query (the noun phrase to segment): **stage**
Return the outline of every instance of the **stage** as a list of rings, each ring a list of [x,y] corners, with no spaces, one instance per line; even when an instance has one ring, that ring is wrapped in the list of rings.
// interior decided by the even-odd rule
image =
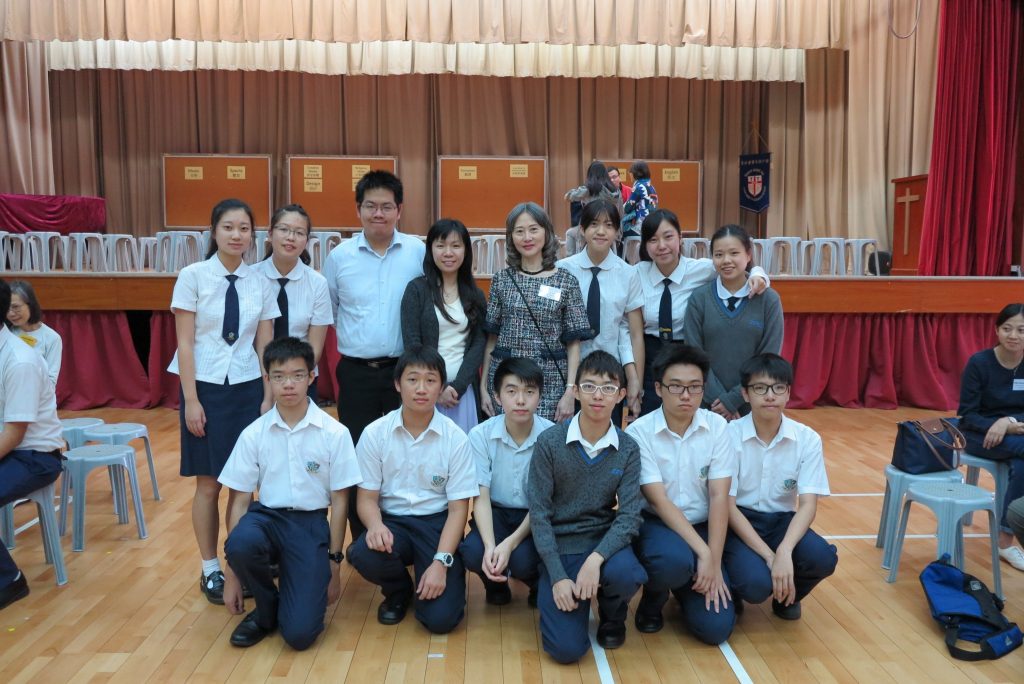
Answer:
[[[967,357],[994,342],[994,315],[1007,303],[1024,300],[1024,280],[1013,278],[839,277],[773,276],[773,286],[781,296],[786,318],[783,354],[793,362],[797,375],[792,406],[837,405],[846,407],[892,408],[902,405],[949,411],[956,409],[960,374]],[[164,372],[176,347],[173,316],[169,310],[174,274],[70,274],[6,273],[7,280],[22,278],[31,282],[46,310],[45,321],[62,335],[65,343],[64,364],[58,387],[60,408],[79,410],[104,406],[135,408],[178,405],[177,377]],[[338,358],[332,329],[320,367],[320,397],[333,398],[337,390],[333,370]],[[481,289],[488,290],[489,279],[480,278]]]

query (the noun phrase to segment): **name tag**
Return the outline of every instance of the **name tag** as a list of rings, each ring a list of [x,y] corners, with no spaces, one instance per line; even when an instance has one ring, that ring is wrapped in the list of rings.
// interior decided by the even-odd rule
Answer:
[[[538,292],[539,296],[556,302],[560,301],[561,295],[561,289],[559,288],[546,285],[540,285]]]
[[[1012,386],[1012,391],[1024,391],[1024,379],[1018,379],[1014,378]]]

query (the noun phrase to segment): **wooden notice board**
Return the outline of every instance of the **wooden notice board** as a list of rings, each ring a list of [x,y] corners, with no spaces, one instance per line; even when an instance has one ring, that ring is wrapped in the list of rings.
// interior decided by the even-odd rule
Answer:
[[[702,189],[702,162],[681,160],[645,160],[651,171],[651,182],[658,196],[658,207],[670,210],[677,214],[682,231],[700,233],[701,229]],[[629,169],[633,162],[626,160],[611,160],[603,162],[607,166],[616,166],[619,170],[622,181],[631,186],[634,181]]]
[[[315,156],[287,156],[286,168],[288,176],[289,202],[301,204],[310,216],[315,229],[328,228],[354,228],[360,226],[355,207],[355,185],[369,170],[385,170],[398,175],[396,157]]]
[[[545,207],[547,180],[547,160],[541,157],[473,157],[443,156],[438,158],[438,216],[460,219],[468,228],[504,228],[507,215],[517,203],[531,201]]]
[[[209,228],[212,207],[225,198],[236,198],[245,201],[253,210],[257,226],[267,227],[271,213],[271,155],[195,155],[163,154],[163,194],[164,226],[170,228]]]

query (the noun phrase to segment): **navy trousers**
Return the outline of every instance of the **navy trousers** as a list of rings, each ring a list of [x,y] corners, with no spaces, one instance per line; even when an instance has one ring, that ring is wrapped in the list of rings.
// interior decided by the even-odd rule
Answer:
[[[255,500],[225,541],[225,554],[228,563],[243,585],[252,592],[256,605],[256,623],[266,630],[278,629],[287,644],[298,651],[310,647],[324,628],[323,621],[327,605],[327,592],[331,574],[329,555],[330,532],[325,509],[306,511],[269,508]],[[279,564],[279,589],[275,584],[269,565]]]
[[[796,600],[801,601],[820,582],[834,573],[838,560],[836,546],[829,543],[809,528],[794,548],[792,554]],[[723,554],[723,558],[733,583],[734,592],[743,594],[750,603],[757,603],[757,595],[763,595],[765,600],[772,592],[771,570],[762,558],[734,535],[730,534],[727,538]],[[795,512],[764,513],[741,507],[741,511],[761,538],[774,551],[783,539]]]
[[[667,526],[659,517],[644,513],[644,520],[634,546],[638,558],[648,575],[648,581],[644,587],[643,596],[637,611],[647,614],[660,614],[671,590],[680,604],[684,624],[695,637],[708,644],[717,645],[727,640],[735,625],[736,617],[733,601],[726,606],[719,605],[718,611],[706,608],[705,596],[692,589],[693,578],[697,571],[697,556],[681,536]],[[694,525],[695,530],[706,543],[708,537],[707,522]],[[729,574],[723,566],[723,579],[729,586]]]
[[[1010,475],[1003,510],[998,512],[1001,530],[1005,532],[1012,532],[1007,519],[1007,509],[1010,503],[1024,496],[1024,435],[1005,435],[1003,440],[999,445],[987,450],[983,445],[985,434],[961,427],[967,443],[966,452],[979,457],[1000,461],[1010,461]]]
[[[62,471],[62,463],[59,457],[51,453],[28,450],[13,450],[0,460],[0,506],[3,506],[55,481]],[[4,588],[17,578],[19,571],[5,544],[0,543],[0,588]]]
[[[540,559],[531,536],[527,536],[511,553],[506,571],[511,577],[519,580],[532,587],[537,583],[540,572]],[[460,545],[459,552],[466,568],[480,577],[485,586],[489,587],[496,584],[485,577],[482,571],[484,544],[474,517],[470,523],[471,531]],[[519,509],[497,506],[492,503],[491,508],[492,513],[493,533],[497,544],[511,535],[519,526],[528,513],[528,509]]]
[[[590,600],[580,600],[575,610],[566,612],[559,609],[553,600],[552,582],[546,566],[542,563],[538,591],[538,605],[543,648],[555,661],[565,664],[578,661],[590,648],[588,625],[590,613]],[[630,599],[647,580],[647,575],[630,547],[625,547],[606,560],[602,566],[597,600],[600,619],[620,622],[626,619]],[[564,568],[570,579],[575,580],[583,564],[591,552],[559,556]]]
[[[368,549],[365,532],[349,548],[349,562],[367,581],[379,585],[385,598],[399,598],[414,599],[414,615],[431,633],[442,634],[452,631],[463,618],[466,604],[465,570],[461,557],[455,553],[453,564],[448,570],[445,591],[433,600],[420,600],[414,593],[422,575],[432,563],[448,513],[444,511],[424,516],[395,516],[383,513],[383,522],[393,534],[394,540],[391,554]],[[408,572],[407,565],[414,566],[415,585]]]

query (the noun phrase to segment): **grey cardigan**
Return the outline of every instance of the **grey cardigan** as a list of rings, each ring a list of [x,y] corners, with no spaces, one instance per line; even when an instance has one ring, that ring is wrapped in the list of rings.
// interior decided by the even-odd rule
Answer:
[[[434,302],[426,276],[420,276],[409,283],[403,296],[401,307],[401,324],[404,346],[408,348],[415,345],[437,348],[439,337],[439,327]],[[461,398],[469,386],[478,383],[486,341],[483,326],[486,309],[486,303],[483,292],[477,288],[473,297],[480,313],[480,318],[476,327],[470,330],[460,371],[455,378],[448,378],[448,384],[453,387]]]

